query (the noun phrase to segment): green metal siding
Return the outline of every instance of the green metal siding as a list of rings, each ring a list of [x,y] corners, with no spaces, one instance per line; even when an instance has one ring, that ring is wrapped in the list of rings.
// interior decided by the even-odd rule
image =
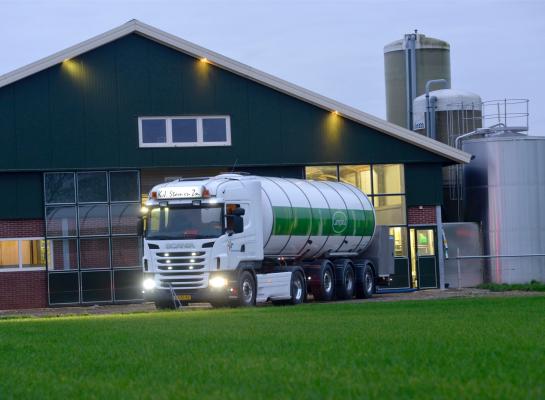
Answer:
[[[3,196],[2,206],[0,209],[0,219],[41,219],[44,217],[43,212],[43,198],[42,173],[0,173],[0,187],[2,188]]]
[[[87,169],[204,166],[236,166],[295,165],[333,163],[411,163],[415,162],[444,163],[449,160],[346,119],[227,71],[205,63],[136,34],[132,34],[0,89],[0,170],[26,170]],[[209,114],[231,115],[232,147],[171,148],[138,148],[137,116],[156,115],[204,115]]]
[[[442,205],[443,201],[442,192],[442,164],[406,164],[405,168],[406,206],[433,205]]]

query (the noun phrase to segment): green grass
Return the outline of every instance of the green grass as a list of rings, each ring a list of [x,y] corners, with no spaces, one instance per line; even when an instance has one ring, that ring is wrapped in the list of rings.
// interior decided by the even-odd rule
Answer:
[[[545,284],[537,281],[533,280],[529,283],[521,284],[507,284],[487,283],[481,284],[476,287],[483,289],[487,289],[494,292],[515,291],[534,291],[545,292]]]
[[[312,304],[295,307],[268,307],[140,314],[33,319],[11,319],[0,321],[0,399],[20,398],[57,399],[91,398],[104,399],[357,399],[373,398],[464,399],[532,399],[545,398],[545,296],[527,298],[501,298],[372,303]]]

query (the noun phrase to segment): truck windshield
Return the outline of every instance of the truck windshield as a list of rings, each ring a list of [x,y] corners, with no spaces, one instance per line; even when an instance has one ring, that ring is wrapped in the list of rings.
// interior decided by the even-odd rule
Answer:
[[[162,207],[153,208],[148,215],[147,220],[146,239],[185,239],[216,238],[223,234],[222,206],[209,207],[198,208],[190,207]]]

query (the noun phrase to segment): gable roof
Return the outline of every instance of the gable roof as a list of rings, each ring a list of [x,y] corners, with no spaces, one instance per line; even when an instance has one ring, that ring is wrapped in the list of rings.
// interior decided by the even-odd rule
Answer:
[[[471,155],[447,145],[391,123],[357,109],[321,95],[244,64],[160,30],[137,20],[131,20],[125,24],[42,59],[0,76],[0,88],[62,62],[67,59],[75,57],[132,33],[136,33],[159,43],[200,59],[205,58],[213,65],[252,80],[293,97],[329,111],[336,111],[344,117],[363,125],[436,154],[457,163],[468,163],[471,159]]]

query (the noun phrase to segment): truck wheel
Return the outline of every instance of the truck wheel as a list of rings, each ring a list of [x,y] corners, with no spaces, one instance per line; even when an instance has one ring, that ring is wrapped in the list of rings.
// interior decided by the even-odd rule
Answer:
[[[340,300],[348,300],[352,298],[354,294],[355,281],[354,276],[354,271],[351,263],[348,262],[343,265],[337,269],[338,276],[337,283],[337,298]]]
[[[375,283],[374,274],[372,269],[370,265],[365,265],[362,270],[361,279],[357,284],[356,293],[356,298],[371,298],[375,290]]]
[[[291,284],[291,297],[290,304],[296,305],[303,303],[306,297],[306,284],[304,276],[300,271],[295,271],[292,273]]]
[[[237,305],[242,307],[255,306],[256,302],[256,284],[253,275],[248,271],[244,271],[239,275],[238,286],[238,294]]]
[[[321,301],[332,301],[334,294],[334,279],[333,270],[330,264],[326,264],[322,269],[320,275],[320,285],[318,293],[314,293],[315,299]]]

